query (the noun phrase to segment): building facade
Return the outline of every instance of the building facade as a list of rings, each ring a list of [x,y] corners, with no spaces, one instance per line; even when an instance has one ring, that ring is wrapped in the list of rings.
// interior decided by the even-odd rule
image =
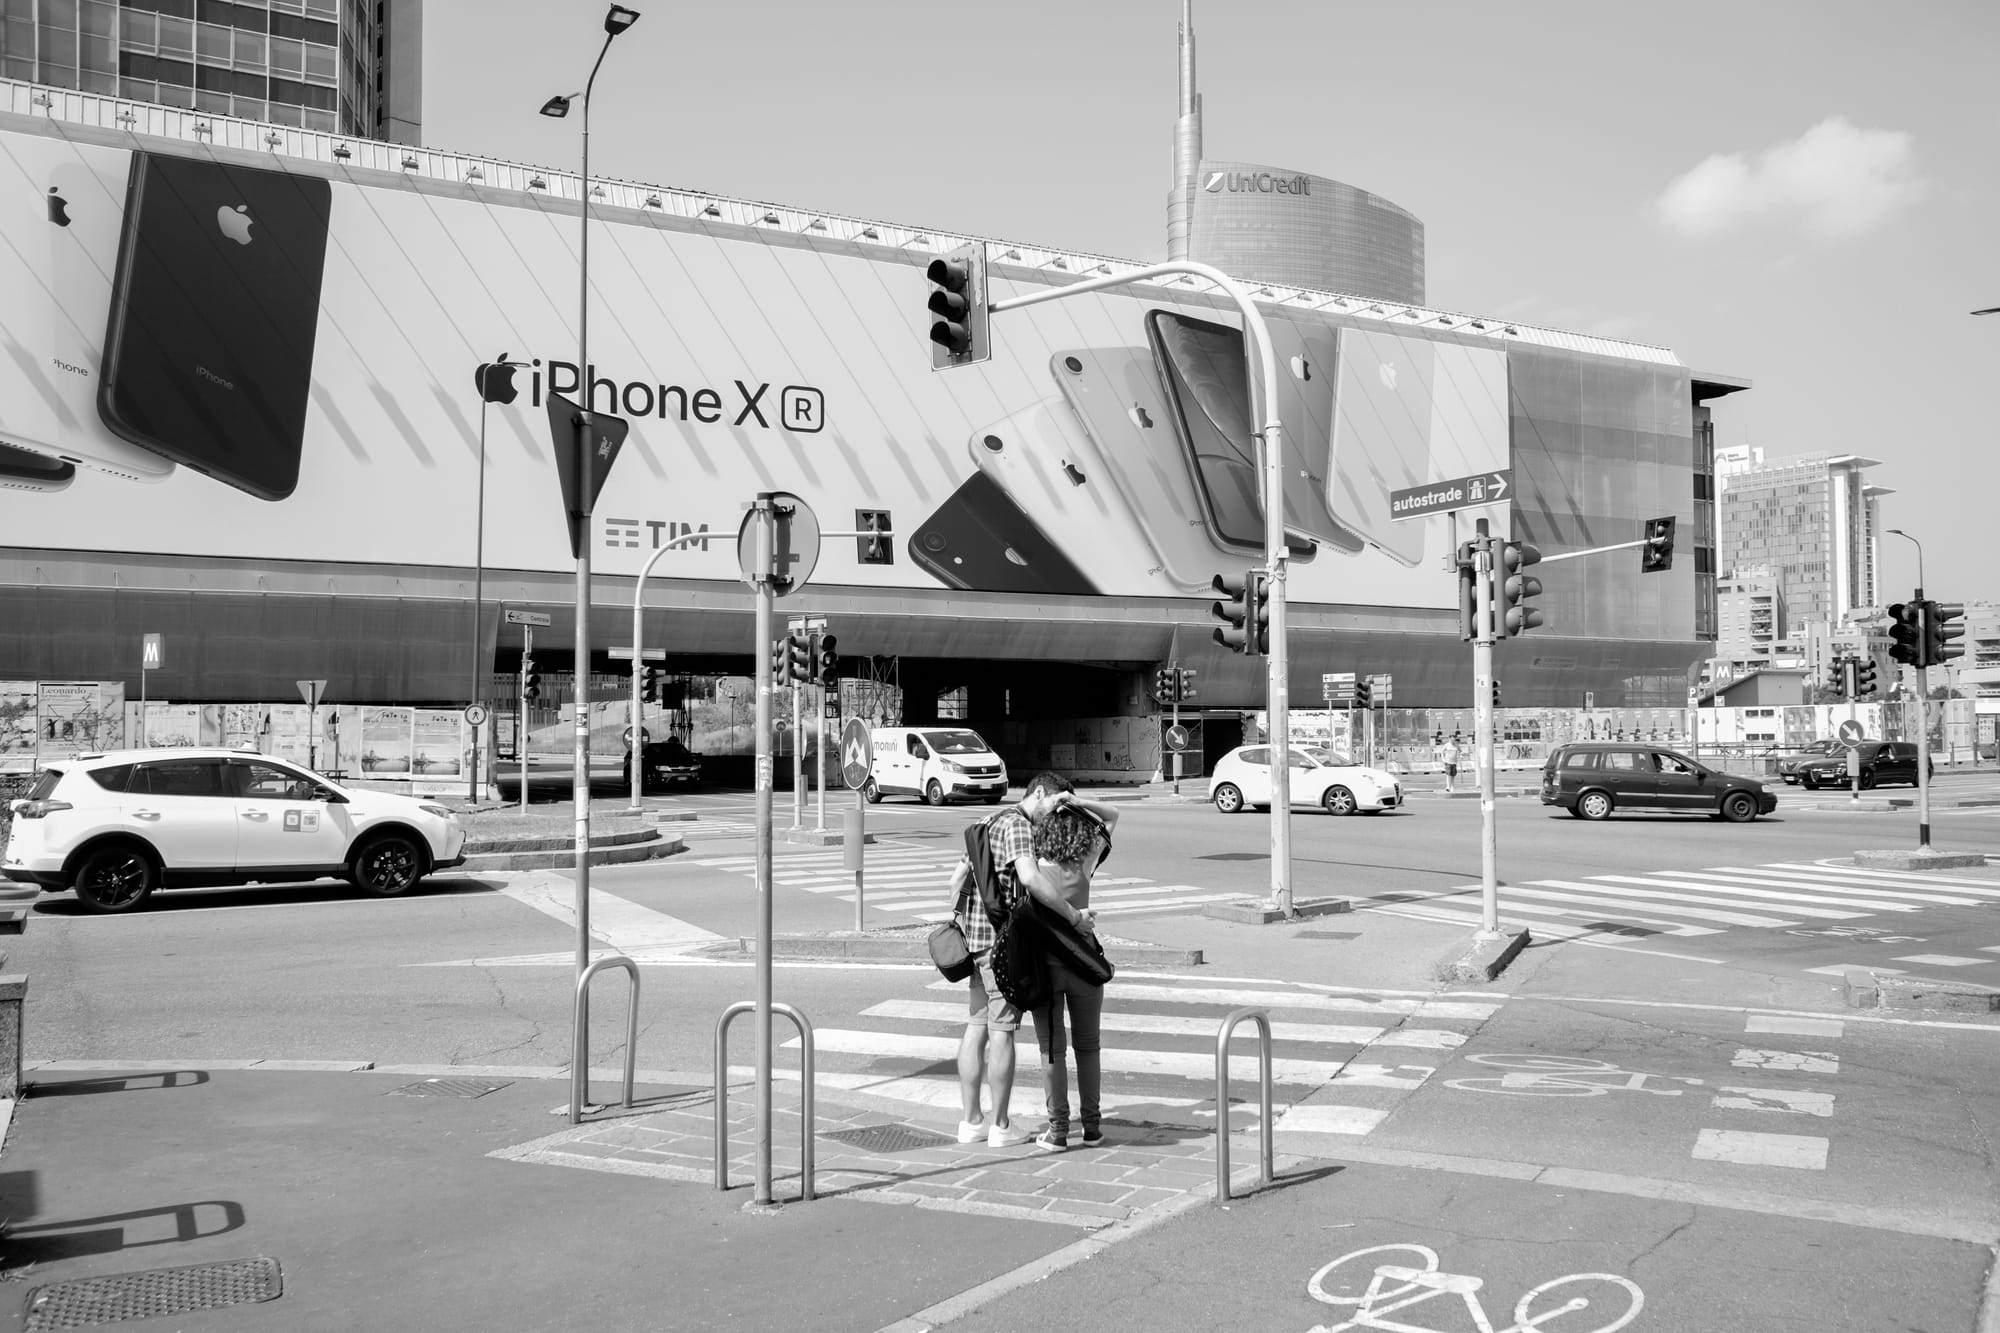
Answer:
[[[0,29],[0,76],[58,88],[341,135],[419,143],[421,88],[421,0],[5,0]]]
[[[1725,454],[1718,459],[1720,558],[1721,572],[1760,570],[1774,580],[1791,632],[1807,624],[1839,625],[1851,611],[1880,605],[1877,577],[1880,530],[1879,499],[1891,491],[1868,482],[1864,473],[1879,462],[1852,454],[1813,454],[1765,459],[1760,449]]]

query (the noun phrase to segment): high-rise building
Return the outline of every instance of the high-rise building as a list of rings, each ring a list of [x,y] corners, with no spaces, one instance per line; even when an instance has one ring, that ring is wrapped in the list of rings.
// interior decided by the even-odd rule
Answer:
[[[331,133],[417,144],[421,133],[421,0],[0,0],[0,76],[54,87]]]
[[[1878,605],[1879,497],[1893,492],[1867,482],[1863,472],[1879,462],[1856,455],[1817,453],[1764,460],[1760,450],[1744,455],[1717,454],[1721,573],[1766,569],[1776,584],[1789,625],[1838,624],[1853,610]]]
[[[1180,36],[1179,98],[1174,140],[1174,182],[1169,196],[1168,257],[1206,263],[1249,282],[1288,285],[1416,306],[1425,305],[1424,227],[1419,218],[1385,198],[1328,177],[1237,161],[1209,160],[1202,156],[1201,99],[1195,87],[1195,47],[1190,0],[1185,0]]]

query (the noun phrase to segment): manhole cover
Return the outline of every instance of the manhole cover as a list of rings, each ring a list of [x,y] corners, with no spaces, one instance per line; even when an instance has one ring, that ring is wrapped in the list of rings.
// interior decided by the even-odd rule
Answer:
[[[1351,940],[1359,937],[1359,932],[1323,930],[1309,930],[1296,931],[1294,938],[1332,940]]]
[[[510,1085],[510,1081],[491,1081],[471,1079],[429,1078],[393,1089],[390,1095],[433,1096],[469,1099],[477,1098]]]
[[[956,1141],[949,1136],[900,1124],[886,1124],[825,1133],[820,1136],[866,1151],[881,1153],[898,1153],[952,1144]]]
[[[251,1258],[49,1284],[29,1291],[23,1328],[30,1331],[79,1329],[120,1321],[176,1315],[274,1299],[283,1293],[279,1263],[271,1257]]]

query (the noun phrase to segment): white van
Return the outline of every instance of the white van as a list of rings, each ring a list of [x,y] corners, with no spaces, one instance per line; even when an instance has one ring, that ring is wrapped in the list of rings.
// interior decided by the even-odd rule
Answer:
[[[995,805],[1004,800],[1009,782],[1005,765],[976,732],[960,727],[937,725],[872,729],[872,771],[862,793],[871,804],[890,794],[917,795],[932,805],[941,805],[951,799],[980,799]]]

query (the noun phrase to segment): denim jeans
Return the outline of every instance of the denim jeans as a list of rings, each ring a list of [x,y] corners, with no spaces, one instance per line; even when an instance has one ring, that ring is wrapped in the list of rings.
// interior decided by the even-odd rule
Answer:
[[[1100,1122],[1101,1054],[1101,1027],[1104,987],[1084,980],[1052,957],[1048,964],[1051,993],[1050,1003],[1033,1011],[1034,1027],[1045,1070],[1046,1110],[1051,1125],[1066,1134],[1071,1121],[1066,1055],[1070,1046],[1075,1050],[1081,1126],[1087,1130],[1097,1128]]]

